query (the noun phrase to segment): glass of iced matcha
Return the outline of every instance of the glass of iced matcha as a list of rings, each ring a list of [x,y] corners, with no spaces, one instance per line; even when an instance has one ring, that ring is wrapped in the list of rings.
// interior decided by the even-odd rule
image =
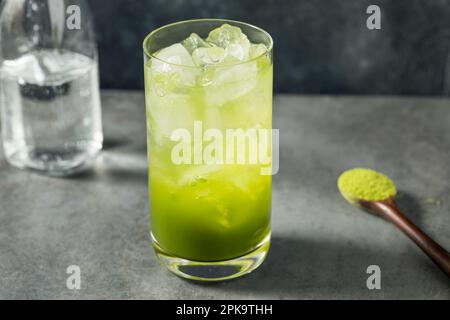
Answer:
[[[182,277],[194,280],[214,281],[234,278],[253,271],[264,261],[270,245],[271,175],[272,84],[273,74],[272,51],[273,43],[269,34],[261,29],[248,24],[234,21],[214,19],[202,19],[175,23],[159,28],[148,35],[144,41],[146,106],[151,234],[154,248],[159,259],[169,270]]]

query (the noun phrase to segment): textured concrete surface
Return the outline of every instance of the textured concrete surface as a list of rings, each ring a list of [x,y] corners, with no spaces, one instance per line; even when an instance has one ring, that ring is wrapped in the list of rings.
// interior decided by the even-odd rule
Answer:
[[[340,172],[350,167],[365,166],[380,170],[394,179],[401,191],[400,205],[411,218],[444,246],[450,249],[450,140],[449,131],[450,117],[449,100],[416,98],[324,97],[278,96],[274,104],[275,127],[281,128],[281,154],[280,173],[274,177],[273,194],[273,244],[267,261],[254,274],[232,281],[218,284],[202,285],[181,280],[160,267],[151,249],[148,234],[148,207],[146,161],[144,100],[143,93],[103,92],[103,105],[106,141],[104,153],[93,171],[70,179],[49,178],[9,167],[0,153],[0,298],[52,298],[71,298],[206,299],[318,298],[387,299],[421,298],[430,299],[450,299],[450,282],[409,240],[390,225],[347,204],[340,196],[335,185]],[[373,264],[380,265],[382,274],[382,290],[369,291],[366,287],[366,267]],[[81,266],[81,291],[71,291],[66,288],[66,268],[70,265]]]

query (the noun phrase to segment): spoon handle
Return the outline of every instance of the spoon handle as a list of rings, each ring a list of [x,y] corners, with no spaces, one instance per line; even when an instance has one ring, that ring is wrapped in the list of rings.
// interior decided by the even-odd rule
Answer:
[[[392,223],[403,232],[419,246],[425,254],[427,254],[434,263],[450,278],[450,254],[442,247],[418,227],[403,214],[393,202],[372,202],[372,208]]]

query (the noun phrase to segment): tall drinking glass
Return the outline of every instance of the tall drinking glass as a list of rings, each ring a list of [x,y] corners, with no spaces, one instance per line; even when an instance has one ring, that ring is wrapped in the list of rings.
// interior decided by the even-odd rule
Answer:
[[[147,131],[151,233],[155,251],[162,264],[179,276],[195,280],[216,281],[237,277],[252,271],[264,261],[270,245],[271,173],[272,83],[273,75],[272,52],[273,43],[269,34],[257,27],[244,23],[226,20],[203,19],[179,22],[162,27],[149,34],[144,41]]]

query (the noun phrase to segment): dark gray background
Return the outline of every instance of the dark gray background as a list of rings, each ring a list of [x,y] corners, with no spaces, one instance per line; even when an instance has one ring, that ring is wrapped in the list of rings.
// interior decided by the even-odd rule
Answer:
[[[104,88],[117,88],[134,89],[143,87],[141,42],[147,33],[157,27],[178,20],[209,17],[242,20],[264,28],[272,35],[275,41],[275,91],[297,93],[380,94],[442,95],[446,93],[446,67],[449,49],[450,23],[450,0],[387,0],[383,1],[349,0],[150,0],[89,0],[96,20],[100,53],[102,84]],[[369,4],[378,4],[382,11],[382,31],[369,31],[366,26],[366,10]]]
[[[99,45],[102,88],[138,89],[143,87],[142,54],[142,41],[145,35],[157,27],[180,20],[196,18],[227,18],[248,22],[266,29],[275,39],[275,91],[288,93],[383,94],[443,95],[448,93],[450,86],[446,69],[449,52],[450,20],[450,0],[210,0],[88,0],[94,13]],[[371,4],[380,5],[382,12],[382,30],[369,31],[366,27],[366,9]]]

